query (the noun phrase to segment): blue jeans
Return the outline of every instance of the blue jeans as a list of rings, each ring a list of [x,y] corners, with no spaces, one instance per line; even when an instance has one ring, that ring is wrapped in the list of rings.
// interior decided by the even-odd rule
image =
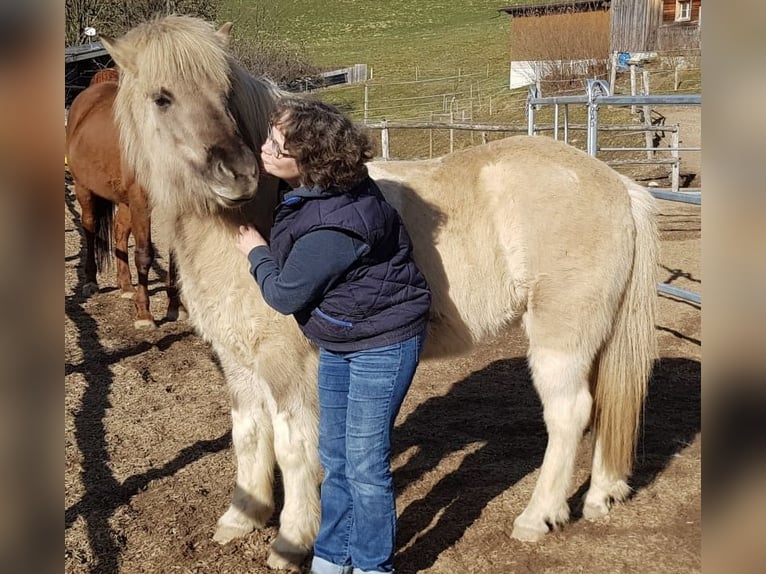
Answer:
[[[321,524],[314,548],[314,557],[311,569],[317,574],[384,573],[393,572],[396,530],[395,496],[390,468],[391,438],[394,421],[410,385],[420,358],[425,336],[424,332],[399,343],[369,350],[341,353],[320,350],[318,379],[320,412],[319,429],[319,453],[325,476],[321,488]]]

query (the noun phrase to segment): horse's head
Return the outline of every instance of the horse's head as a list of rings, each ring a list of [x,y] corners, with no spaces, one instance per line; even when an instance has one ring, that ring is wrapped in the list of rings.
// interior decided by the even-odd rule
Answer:
[[[237,76],[244,73],[227,52],[230,23],[217,30],[204,20],[181,16],[168,16],[140,24],[118,39],[102,38],[103,43],[120,69],[120,86],[115,106],[115,114],[120,125],[122,149],[125,159],[152,195],[155,203],[172,203],[208,210],[218,207],[233,207],[253,198],[258,186],[260,172],[258,160],[259,149],[264,137],[268,108],[262,111],[263,119],[252,120],[255,125],[240,125],[241,113],[234,108],[239,97],[232,96],[234,87],[241,88],[244,81]]]

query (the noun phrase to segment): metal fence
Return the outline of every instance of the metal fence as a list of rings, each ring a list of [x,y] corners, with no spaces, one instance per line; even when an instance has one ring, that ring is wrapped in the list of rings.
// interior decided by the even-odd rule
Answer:
[[[541,97],[536,86],[531,87],[527,101],[527,131],[530,136],[551,128],[535,125],[536,113],[541,106],[552,106],[554,117],[552,130],[555,140],[560,138],[562,110],[563,112],[563,139],[568,143],[570,129],[583,129],[583,126],[571,126],[569,122],[569,106],[586,106],[587,114],[587,122],[584,128],[586,132],[586,150],[588,154],[597,157],[599,151],[608,151],[612,152],[641,151],[647,152],[647,158],[606,161],[611,165],[640,164],[669,164],[671,168],[671,192],[677,194],[673,196],[664,195],[663,200],[673,197],[678,201],[698,203],[696,199],[687,192],[678,194],[680,183],[680,151],[701,152],[701,147],[679,147],[679,126],[653,126],[650,119],[652,108],[659,106],[701,106],[701,94],[618,95],[611,95],[606,80],[591,79],[586,81],[586,92],[582,95],[574,95]],[[646,132],[646,147],[599,147],[598,142],[599,131],[616,128],[599,125],[599,109],[600,105],[619,106],[635,108],[641,105],[644,118],[644,125],[631,127],[632,130]],[[652,146],[651,133],[659,131],[671,132],[671,146],[666,148],[656,148]],[[671,153],[670,158],[661,158],[654,155],[658,150]]]
[[[487,142],[487,132],[527,133],[533,135],[550,130],[556,140],[563,132],[563,139],[568,143],[570,130],[583,130],[587,132],[586,152],[596,158],[598,151],[647,151],[647,155],[659,149],[651,147],[651,140],[647,136],[647,147],[600,148],[598,144],[599,131],[664,131],[671,133],[671,148],[660,148],[671,153],[670,160],[651,156],[644,159],[615,160],[606,162],[612,165],[624,165],[630,163],[671,165],[671,189],[647,187],[648,191],[655,197],[663,200],[701,205],[701,191],[679,191],[680,168],[680,151],[701,151],[701,147],[679,147],[679,126],[632,125],[628,126],[610,125],[599,125],[599,105],[622,106],[642,106],[645,118],[649,117],[650,107],[665,105],[676,106],[683,105],[700,106],[701,94],[678,95],[610,95],[608,85],[604,80],[587,80],[585,95],[540,97],[535,87],[531,87],[527,103],[527,126],[437,122],[407,122],[385,121],[364,124],[365,128],[381,130],[381,147],[383,160],[390,160],[389,129],[437,129],[450,130],[451,138],[456,129],[482,132],[482,143]],[[701,298],[699,294],[664,283],[657,283],[658,292],[701,305]],[[587,121],[586,125],[569,123],[569,105],[583,105],[587,107]],[[542,106],[554,106],[554,124],[539,125],[535,123],[535,112]]]

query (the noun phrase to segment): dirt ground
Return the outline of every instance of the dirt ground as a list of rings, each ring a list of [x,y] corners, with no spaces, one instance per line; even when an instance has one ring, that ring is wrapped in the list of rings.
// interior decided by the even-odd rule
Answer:
[[[530,498],[547,440],[539,404],[524,361],[525,343],[521,330],[511,329],[466,357],[422,364],[396,424],[394,468],[399,514],[398,572],[461,573],[688,573],[701,571],[700,306],[661,295],[657,328],[660,356],[652,378],[632,485],[636,492],[629,502],[615,507],[607,518],[593,523],[582,519],[580,508],[589,473],[590,435],[583,440],[571,494],[572,522],[535,545],[511,539],[512,521]],[[65,572],[72,574],[151,573],[264,573],[268,546],[276,531],[275,525],[222,547],[211,540],[216,519],[226,508],[235,482],[227,392],[211,352],[186,323],[161,322],[155,331],[136,332],[132,326],[132,303],[118,297],[113,276],[101,277],[102,292],[86,300],[81,295],[81,239],[77,205],[67,191],[65,211],[65,410]],[[700,207],[660,201],[662,238],[660,280],[700,293]],[[168,261],[161,257],[152,276],[152,309],[156,318],[164,317],[166,298],[162,280]]]

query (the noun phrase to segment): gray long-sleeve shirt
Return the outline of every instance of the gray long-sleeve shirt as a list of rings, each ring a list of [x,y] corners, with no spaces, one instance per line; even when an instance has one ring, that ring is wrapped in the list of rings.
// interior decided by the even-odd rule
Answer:
[[[345,232],[334,229],[321,229],[311,232],[300,238],[295,244],[289,254],[283,268],[279,269],[267,246],[254,247],[248,255],[251,273],[261,288],[264,299],[272,308],[285,315],[292,314],[302,309],[325,293],[358,258],[369,251],[368,245],[356,237]]]

